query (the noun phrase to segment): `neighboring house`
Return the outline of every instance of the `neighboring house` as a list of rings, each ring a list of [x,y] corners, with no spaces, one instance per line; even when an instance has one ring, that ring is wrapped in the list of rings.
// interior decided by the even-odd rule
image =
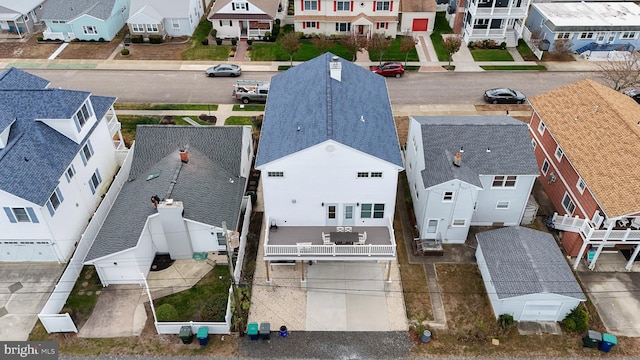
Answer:
[[[217,31],[217,38],[259,39],[263,38],[267,33],[271,33],[276,19],[284,20],[286,13],[285,9],[286,3],[279,0],[218,0],[214,4],[207,19],[212,23],[212,27]]]
[[[22,0],[18,1],[14,0],[0,0],[0,32],[6,32],[15,34],[21,37],[25,34],[32,33],[36,30],[35,26],[40,23],[39,14],[45,0]]]
[[[416,225],[420,234],[421,244],[426,246],[430,243],[465,243],[470,226],[512,226],[520,224],[536,178],[539,174],[526,124],[506,116],[412,116],[410,120],[408,136],[405,152],[405,166],[416,219]]]
[[[121,139],[120,126],[113,107],[116,98],[97,96],[81,91],[47,88],[49,81],[11,67],[0,75],[0,208],[0,261],[43,261],[64,263],[68,260],[119,166],[118,150],[126,150]]]
[[[541,49],[552,51],[559,45],[579,54],[598,55],[594,52],[602,53],[602,57],[606,57],[610,52],[621,51],[633,52],[639,44],[640,24],[640,6],[630,2],[557,2],[552,3],[536,3],[531,6],[531,10],[526,22],[527,28],[533,33],[539,32],[538,38],[542,40]]]
[[[205,9],[212,0],[131,0],[130,15],[127,21],[130,33],[133,35],[141,35],[146,39],[151,35],[161,35],[164,39],[167,35],[176,37],[181,36],[191,36],[197,27]]]
[[[575,269],[589,247],[598,248],[590,265],[593,270],[599,253],[606,247],[611,249],[635,247],[625,269],[630,269],[640,250],[640,195],[638,189],[640,170],[637,166],[637,153],[640,146],[640,130],[638,124],[639,106],[633,99],[608,87],[587,79],[532,97],[530,101],[534,110],[530,124],[530,134],[536,144],[535,154],[541,171],[540,182],[559,215],[553,217],[554,228],[564,231],[561,240],[563,247],[570,256],[576,256]]]
[[[560,321],[582,302],[586,301],[585,295],[557,245],[553,236],[548,233],[517,226],[476,233],[477,244],[476,259],[496,318],[503,314],[509,314],[517,321]]]
[[[330,53],[326,53],[272,78],[255,168],[261,170],[265,218],[269,228],[266,232],[264,242],[264,261],[303,261],[368,261],[396,259],[396,246],[393,228],[398,172],[403,169],[398,139],[386,85],[384,78]],[[322,233],[338,232],[337,226],[351,228],[360,244],[339,245],[335,236],[323,239]]]
[[[406,34],[408,35],[413,32],[428,32],[433,31],[435,22],[436,6],[436,0],[401,0],[400,3],[399,16],[400,26],[399,28],[400,34]]]
[[[43,38],[68,41],[75,40],[98,41],[102,39],[110,42],[124,26],[129,16],[129,0],[47,0],[42,9],[40,17],[45,23],[47,29],[43,33]]]
[[[229,231],[237,230],[241,220],[241,213],[248,199],[244,194],[253,157],[253,146],[250,127],[202,127],[149,125],[138,126],[131,167],[127,181],[122,188],[89,251],[85,259],[85,264],[94,266],[103,286],[114,284],[143,284],[156,254],[169,254],[172,259],[192,259],[196,253],[219,252],[227,250],[222,224],[225,221]]]
[[[523,36],[524,23],[527,16],[531,0],[451,0],[448,9],[448,17],[454,33],[462,35],[466,43],[473,41],[493,40],[498,44],[505,42],[508,47],[515,47]]]

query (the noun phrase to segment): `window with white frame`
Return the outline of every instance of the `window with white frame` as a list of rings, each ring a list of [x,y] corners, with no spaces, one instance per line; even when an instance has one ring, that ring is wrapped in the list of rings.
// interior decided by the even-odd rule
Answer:
[[[146,31],[149,32],[158,32],[158,24],[146,24]]]
[[[180,23],[179,19],[173,19],[171,20],[172,24],[172,28],[178,30],[176,29],[180,29]]]
[[[71,182],[69,181],[74,177],[76,173],[75,168],[73,164],[71,164],[67,169],[65,173],[65,176],[67,180],[67,182]]]
[[[561,161],[563,156],[563,152],[562,148],[558,146],[555,152],[555,158],[559,161]]]
[[[535,149],[537,145],[537,141],[536,143],[535,139],[531,139],[531,141],[533,149]]]
[[[358,178],[367,178],[369,177],[369,173],[367,172],[358,172],[357,175]]]
[[[87,163],[94,153],[90,140],[88,140],[81,150],[80,154],[84,165],[88,164]]]
[[[622,39],[635,39],[637,37],[637,33],[635,32],[622,32],[621,36],[619,37]]]
[[[38,221],[32,208],[26,208],[21,207],[17,208],[5,208],[5,210],[9,216],[10,222],[14,223],[19,222],[32,222],[37,223]],[[9,211],[6,210],[9,209]]]
[[[337,1],[336,4],[336,11],[350,11],[350,6],[351,2],[349,1]]]
[[[351,23],[345,22],[337,22],[335,28],[336,32],[347,32],[351,31]]]
[[[82,26],[84,34],[91,35],[93,35],[98,34],[96,26],[90,26],[92,25],[87,26]]]
[[[371,172],[370,176],[372,177],[370,178],[382,178],[382,172]]]
[[[492,182],[492,187],[494,188],[501,187],[510,188],[515,187],[517,180],[517,176],[513,176],[495,175]]]
[[[544,123],[541,119],[538,126],[538,131],[540,134],[544,134],[546,127],[545,123]]]
[[[436,233],[438,225],[438,220],[434,219],[429,219],[427,225],[426,233]]]
[[[101,184],[102,180],[100,173],[98,169],[97,168],[91,177],[88,183],[91,190],[92,194],[95,194],[98,187]]]
[[[579,178],[577,183],[576,186],[581,195],[582,194],[583,194],[586,188],[586,184],[583,180],[582,178]]]
[[[384,211],[385,205],[383,204],[361,204],[361,212],[360,217],[363,218],[383,218],[384,216]]]
[[[584,32],[580,34],[579,38],[582,39],[593,39],[594,37],[594,32]]]
[[[572,215],[575,209],[575,205],[568,194],[566,191],[562,200],[562,205],[565,210],[566,210],[567,214],[568,215]]]
[[[454,192],[452,191],[445,191],[443,194],[442,202],[452,202],[454,197]]]
[[[57,187],[48,200],[46,204],[46,206],[51,216],[53,217],[61,203],[65,200],[59,188],[58,189]]]
[[[508,209],[510,205],[510,202],[508,201],[498,201],[496,204],[496,209]]]
[[[466,224],[466,220],[464,219],[453,219],[452,223],[452,227],[464,227]]]
[[[548,170],[550,166],[549,162],[545,159],[541,168],[542,173],[546,176],[548,172]]]
[[[485,19],[476,19],[474,24],[474,28],[479,29],[485,29],[488,27],[489,23],[489,19]]]
[[[144,24],[132,24],[132,30],[135,32],[143,32],[145,31],[145,27]]]
[[[316,0],[304,0],[304,10],[318,10],[318,1]]]
[[[376,11],[389,11],[390,9],[390,1],[376,1]]]
[[[268,177],[284,177],[284,175],[283,171],[268,171],[267,173]]]
[[[234,9],[237,10],[247,10],[247,4],[244,2],[234,2]]]
[[[560,33],[556,33],[555,36],[556,39],[570,39],[572,34],[573,33],[567,32],[564,32]]]

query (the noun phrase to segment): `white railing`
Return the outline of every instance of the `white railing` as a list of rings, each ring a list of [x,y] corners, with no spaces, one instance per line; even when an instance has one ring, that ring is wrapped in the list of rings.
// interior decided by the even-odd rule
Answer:
[[[43,31],[43,39],[50,40],[65,40],[65,38],[64,33],[60,32],[52,32],[47,29]]]
[[[94,214],[82,235],[76,249],[65,270],[38,316],[48,333],[57,332],[67,332],[71,331],[78,332],[70,328],[76,328],[68,314],[59,314],[66,303],[69,296],[82,270],[85,258],[122,187],[128,178],[133,156],[133,150],[134,144],[124,161],[117,175]]]
[[[247,32],[247,36],[250,38],[257,37],[261,38],[264,37],[266,32],[270,32],[270,30],[254,29],[248,29]]]
[[[111,119],[107,118],[107,125],[109,130],[110,136],[114,136],[121,128],[121,124],[118,120],[116,116],[112,116]]]
[[[543,55],[543,51],[539,49],[539,48],[534,42],[534,40],[532,40],[532,35],[530,30],[529,30],[526,26],[522,28],[522,37],[536,57],[540,60],[541,59]]]
[[[527,7],[502,8],[494,7],[495,8],[487,7],[479,7],[472,5],[469,8],[469,13],[475,17],[473,18],[483,18],[491,16],[496,17],[503,18],[522,18],[524,19],[527,15]]]
[[[589,241],[606,241],[623,242],[640,240],[640,230],[633,230],[629,228],[621,230],[605,229],[594,229],[589,221],[578,217],[579,216],[572,217],[565,215],[560,215],[555,212],[552,218],[553,227],[558,230],[574,232],[579,233],[584,240]]]
[[[395,256],[395,245],[375,245],[371,244],[357,245],[337,245],[271,245],[265,246],[265,256],[326,256]]]

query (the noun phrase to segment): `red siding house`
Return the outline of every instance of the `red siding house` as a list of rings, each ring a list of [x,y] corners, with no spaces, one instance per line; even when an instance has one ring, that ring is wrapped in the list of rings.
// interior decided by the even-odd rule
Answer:
[[[553,218],[553,226],[562,232],[562,244],[568,255],[576,257],[574,269],[590,248],[594,252],[589,265],[592,270],[602,250],[631,249],[631,257],[625,268],[630,269],[640,249],[640,169],[637,155],[640,144],[640,106],[631,98],[603,85],[587,79],[532,97],[530,101],[534,109],[530,124],[530,131],[537,161],[541,171],[539,179],[557,211]]]

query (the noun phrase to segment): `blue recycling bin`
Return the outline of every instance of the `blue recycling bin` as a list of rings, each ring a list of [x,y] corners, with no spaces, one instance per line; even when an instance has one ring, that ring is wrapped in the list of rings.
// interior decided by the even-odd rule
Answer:
[[[599,350],[604,352],[607,353],[617,344],[617,340],[616,336],[610,334],[604,333],[602,335],[602,341],[601,341],[599,346]]]
[[[209,336],[207,327],[199,327],[197,333],[197,337],[201,346],[204,346],[208,344]]]

